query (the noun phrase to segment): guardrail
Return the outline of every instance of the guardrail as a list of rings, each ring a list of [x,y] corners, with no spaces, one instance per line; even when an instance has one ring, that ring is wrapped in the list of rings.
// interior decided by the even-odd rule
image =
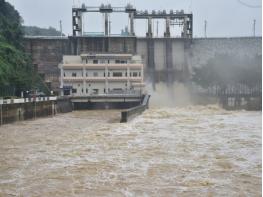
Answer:
[[[0,105],[11,104],[27,103],[32,102],[38,102],[49,101],[53,101],[57,100],[57,97],[37,97],[35,98],[28,98],[12,99],[0,99]]]
[[[121,112],[121,121],[119,122],[124,123],[128,122],[129,119],[136,115],[138,115],[145,111],[147,108],[148,110],[150,95],[145,95],[143,99],[143,101],[141,105],[131,108]]]

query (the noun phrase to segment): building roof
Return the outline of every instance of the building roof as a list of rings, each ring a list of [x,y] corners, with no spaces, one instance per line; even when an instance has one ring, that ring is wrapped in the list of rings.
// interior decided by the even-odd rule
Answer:
[[[80,56],[83,58],[87,57],[87,58],[91,57],[89,58],[130,58],[134,55],[130,54],[112,54],[108,53],[100,54],[95,54],[91,53],[89,54],[81,54]]]

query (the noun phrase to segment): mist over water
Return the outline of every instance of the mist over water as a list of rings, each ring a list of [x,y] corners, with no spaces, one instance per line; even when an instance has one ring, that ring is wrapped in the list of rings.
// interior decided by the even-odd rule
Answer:
[[[151,96],[150,103],[150,107],[172,107],[187,106],[192,104],[191,99],[191,95],[189,90],[184,84],[176,82],[172,83],[168,87],[166,83],[160,82],[155,85],[155,91],[151,84],[147,84],[147,88],[148,92]]]

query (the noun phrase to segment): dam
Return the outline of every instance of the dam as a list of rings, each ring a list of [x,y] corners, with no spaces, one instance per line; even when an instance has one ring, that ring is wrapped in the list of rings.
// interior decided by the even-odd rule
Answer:
[[[90,7],[84,5],[72,8],[72,35],[55,37],[25,36],[23,40],[26,52],[32,59],[32,64],[54,96],[50,97],[11,99],[0,101],[0,196],[93,196],[97,197],[108,196],[117,197],[156,196],[160,197],[185,196],[262,196],[262,93],[261,89],[262,53],[261,37],[194,38],[193,20],[195,15],[182,11],[168,10],[140,11],[130,5],[123,7],[112,7],[108,4],[97,7]],[[133,75],[146,84],[148,94],[143,97],[122,97],[123,95],[109,95],[102,97],[86,93],[101,91],[106,94],[110,80],[108,74],[125,78],[120,84],[128,87],[129,75]],[[95,35],[84,31],[82,16],[86,12],[95,12],[103,15],[104,32]],[[113,12],[127,13],[129,19],[128,30],[120,35],[111,35],[111,24],[108,16]],[[147,30],[145,37],[135,36],[134,20],[146,20]],[[161,37],[155,36],[152,30],[154,18],[162,19],[166,27]],[[135,69],[131,73],[129,67],[134,59],[115,59],[109,60],[109,56],[140,56],[140,65],[134,65]],[[179,36],[173,36],[169,28],[178,25],[182,27]],[[67,83],[74,77],[77,87],[64,89],[63,83]],[[89,76],[92,83],[95,79],[100,81],[101,86],[93,88],[86,82]],[[122,112],[114,106],[117,102],[121,109],[128,98],[130,108]],[[93,71],[100,67],[95,77]],[[97,102],[96,106],[89,104],[93,101]],[[113,67],[118,69],[108,72]],[[58,96],[63,89],[63,96]],[[106,60],[108,65],[101,62]],[[108,100],[115,100],[114,104]],[[134,113],[141,114],[134,117]]]
[[[24,46],[26,51],[32,58],[32,62],[47,85],[55,92],[59,92],[59,71],[58,64],[62,61],[63,55],[78,55],[90,53],[108,53],[141,55],[144,66],[144,73],[146,81],[151,83],[154,87],[156,83],[163,82],[170,84],[176,81],[186,83],[190,81],[193,74],[193,70],[204,66],[218,57],[225,59],[229,58],[227,64],[243,57],[250,58],[252,61],[262,54],[261,45],[262,37],[239,37],[205,38],[195,38],[193,26],[194,16],[192,13],[187,13],[182,10],[172,10],[168,11],[164,10],[151,10],[142,11],[129,4],[124,7],[113,7],[109,4],[96,7],[90,7],[83,4],[81,6],[72,8],[72,35],[65,37],[24,37]],[[111,34],[111,22],[109,18],[112,13],[120,13],[127,14],[129,21],[125,32],[119,35]],[[93,13],[104,16],[104,20],[103,24],[104,28],[103,32],[97,34],[92,31],[92,27],[84,28],[85,24],[82,17],[87,13]],[[135,27],[134,23],[138,20],[146,20],[147,28],[145,37],[139,37],[135,35]],[[162,20],[165,27],[163,34],[157,36],[154,31],[153,24],[154,19]],[[177,35],[171,33],[172,27],[179,27],[180,29]]]
[[[169,80],[178,80],[183,81],[189,79],[191,70],[195,67],[200,67],[205,65],[217,55],[221,54],[224,56],[231,55],[233,59],[236,57],[242,57],[247,56],[253,58],[262,55],[261,45],[262,39],[261,37],[250,37],[218,38],[195,38],[191,39],[175,38],[154,38],[120,37],[86,37],[26,37],[24,42],[27,53],[32,56],[33,64],[38,68],[38,72],[42,75],[44,79],[50,86],[54,90],[58,91],[59,83],[59,69],[57,65],[61,62],[64,54],[69,55],[93,52],[100,53],[110,52],[113,53],[129,53],[134,54],[136,53],[142,56],[145,67],[145,78],[151,81],[153,77],[155,83],[162,81],[166,82],[168,72],[172,76],[170,76]],[[166,48],[168,42],[169,44],[170,50]]]
[[[164,83],[172,90],[174,83],[180,83],[186,85],[189,90],[195,94],[199,95],[205,93],[205,97],[210,96],[214,97],[214,101],[218,98],[222,106],[231,109],[261,109],[261,89],[260,76],[247,77],[243,77],[242,82],[235,78],[235,72],[244,72],[252,66],[255,74],[261,72],[261,66],[262,48],[261,50],[262,37],[232,37],[210,38],[195,38],[193,26],[194,14],[182,11],[169,10],[171,12],[154,10],[150,11],[141,11],[130,5],[123,7],[111,7],[111,5],[102,5],[99,7],[90,7],[83,5],[80,7],[72,7],[72,35],[67,37],[24,37],[24,46],[27,53],[32,57],[32,61],[39,74],[42,76],[43,80],[52,91],[59,95],[59,80],[60,72],[57,65],[60,64],[64,55],[99,54],[125,54],[140,55],[144,68],[144,80],[150,89],[157,92],[156,85]],[[83,28],[84,22],[82,19],[85,13],[95,13],[103,15],[104,19],[104,32],[97,34],[93,32],[85,32]],[[127,13],[129,21],[127,31],[119,35],[111,34],[111,23],[109,20],[109,14],[114,13]],[[237,69],[241,71],[232,71],[232,76],[229,75],[227,80],[223,75],[219,77],[218,81],[210,79],[205,73],[213,71],[215,65],[217,69],[227,73],[230,70]],[[136,36],[134,32],[134,22],[137,20],[146,20],[147,28],[145,37]],[[153,19],[163,20],[165,27],[163,35],[157,36],[153,30]],[[175,26],[182,27],[180,31],[179,35],[172,35],[171,28]],[[208,77],[202,81],[211,80],[202,83],[201,92],[194,84],[204,77]],[[88,27],[88,31],[92,30],[92,27]],[[196,72],[200,75],[195,77]]]

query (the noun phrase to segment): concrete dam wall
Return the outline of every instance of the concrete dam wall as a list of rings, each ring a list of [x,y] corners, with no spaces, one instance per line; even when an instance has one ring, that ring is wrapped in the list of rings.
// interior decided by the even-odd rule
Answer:
[[[239,58],[244,57],[253,58],[256,56],[261,56],[262,54],[262,37],[243,37],[239,38],[209,38],[205,39],[199,38],[193,40],[193,44],[191,46],[191,54],[190,59],[191,67],[199,67],[206,64],[210,59],[214,58],[217,54],[228,55],[230,56]]]
[[[188,79],[194,67],[200,67],[205,65],[217,55],[221,55],[221,57],[228,56],[235,58],[244,57],[254,58],[262,55],[261,44],[262,37],[225,38],[207,38],[203,39],[199,38],[192,39],[174,38],[148,38],[126,37],[78,37],[58,38],[54,37],[38,38],[30,37],[32,38],[25,38],[25,49],[28,54],[32,56],[33,63],[37,68],[39,73],[43,75],[45,82],[50,83],[50,88],[58,91],[59,83],[58,79],[59,75],[58,63],[61,62],[63,54],[74,55],[93,52],[98,53],[136,53],[142,56],[145,67],[145,76],[146,80],[150,80],[156,82],[162,81],[171,82],[176,80],[183,81]]]

